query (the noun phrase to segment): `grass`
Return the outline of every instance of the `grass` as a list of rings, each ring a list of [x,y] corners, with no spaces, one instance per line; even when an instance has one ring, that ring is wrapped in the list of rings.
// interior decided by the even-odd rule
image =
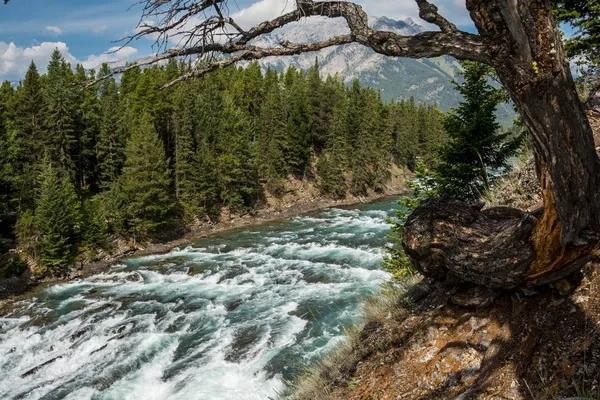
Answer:
[[[340,344],[321,359],[310,366],[294,381],[289,383],[289,390],[281,395],[281,399],[294,400],[340,400],[335,395],[335,390],[343,386],[352,391],[360,384],[360,380],[352,375],[361,357],[357,350],[360,346],[363,329],[366,325],[375,323],[379,325],[396,324],[407,316],[411,308],[411,303],[408,295],[409,289],[419,281],[420,277],[408,277],[404,282],[384,285],[380,293],[366,301],[363,310],[363,322],[349,327],[345,330],[345,338]]]

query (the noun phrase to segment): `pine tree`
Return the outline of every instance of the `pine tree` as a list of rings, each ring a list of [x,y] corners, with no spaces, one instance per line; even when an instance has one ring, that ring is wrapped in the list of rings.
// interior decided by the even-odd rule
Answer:
[[[179,87],[176,96],[174,120],[175,144],[175,188],[176,196],[184,208],[188,217],[199,216],[201,212],[199,203],[197,186],[194,178],[199,171],[199,167],[196,163],[196,145],[195,135],[194,100],[191,91],[185,87]]]
[[[14,169],[12,165],[14,148],[12,146],[12,136],[14,129],[14,108],[15,94],[13,89],[9,82],[3,82],[0,86],[0,226],[2,226],[6,215],[11,214],[16,210],[12,209],[14,205],[12,200],[13,192],[12,185]]]
[[[78,178],[78,182],[81,188],[89,188],[93,193],[97,192],[98,177],[97,176],[97,160],[96,145],[98,140],[100,124],[100,105],[96,90],[80,90],[74,89],[76,98],[75,130],[79,133],[78,138],[78,158],[77,162]],[[76,68],[75,83],[75,88],[81,88],[96,77],[93,69],[88,77],[82,65],[78,64]]]
[[[408,101],[402,101],[394,106],[394,114],[397,116],[394,128],[394,135],[396,140],[395,147],[395,155],[399,163],[407,166],[409,170],[414,171],[421,152],[418,146],[419,135],[418,124],[418,110],[414,102],[412,95]]]
[[[75,102],[72,77],[72,72],[58,49],[55,49],[51,57],[45,82],[44,95],[46,104],[45,123],[47,130],[44,141],[50,160],[60,166],[69,173],[74,182],[76,178],[77,138],[75,130]]]
[[[170,192],[171,180],[164,149],[162,144],[153,125],[149,114],[145,114],[140,117],[139,125],[133,130],[132,135],[127,144],[125,152],[126,158],[121,177],[122,190],[126,199],[126,213],[130,232],[137,238],[142,238],[155,232],[165,224],[175,205]]]
[[[260,195],[258,184],[258,174],[256,161],[252,156],[252,142],[253,132],[251,120],[244,112],[235,105],[231,96],[225,94],[218,132],[218,145],[217,150],[219,154],[217,158],[219,189],[222,203],[235,211],[241,211],[254,206]]]
[[[116,83],[112,77],[103,82],[99,90],[100,102],[100,124],[97,143],[95,149],[98,165],[97,167],[99,187],[104,190],[109,189],[114,181],[118,178],[124,163],[124,152],[126,141],[123,129],[120,127],[119,114],[119,101]],[[100,70],[100,75],[106,75],[109,71],[108,67],[105,63]]]
[[[347,113],[347,103],[344,99],[340,99],[334,108],[328,131],[328,139],[326,151],[318,158],[317,172],[320,178],[320,185],[322,192],[334,199],[340,199],[346,197],[346,180],[343,172],[350,166],[348,155],[349,150],[346,137]]]
[[[376,193],[384,193],[386,183],[390,180],[391,176],[392,153],[393,147],[393,122],[389,115],[391,111],[389,107],[383,105],[379,97],[375,105],[378,110],[378,126],[377,134],[374,138],[375,143],[372,149],[373,180],[372,187]]]
[[[311,151],[311,128],[309,118],[306,81],[303,74],[298,72],[294,69],[289,69],[286,74],[284,99],[287,106],[287,127],[288,137],[285,155],[286,162],[291,172],[299,176],[304,176],[310,159]]]
[[[318,151],[323,149],[325,145],[327,132],[327,125],[324,105],[325,101],[323,87],[323,83],[321,79],[318,58],[315,58],[315,64],[308,70],[307,77],[307,113],[309,129],[311,134],[310,142],[313,150]]]
[[[17,92],[15,118],[15,134],[13,142],[14,150],[14,158],[13,162],[14,174],[12,187],[16,191],[17,207],[20,212],[33,209],[35,205],[36,192],[38,185],[38,176],[44,151],[44,134],[45,130],[44,117],[46,106],[40,77],[36,65],[32,62],[29,67],[24,80]]]
[[[509,138],[509,133],[497,134],[500,127],[496,119],[495,111],[502,98],[501,89],[493,88],[488,81],[491,70],[488,66],[472,62],[464,62],[464,83],[454,85],[464,98],[459,107],[448,114],[444,124],[450,140],[440,151],[440,163],[432,169],[438,183],[437,194],[464,200],[477,200],[490,186],[493,177],[491,173],[507,166],[507,160],[519,150],[521,138]]]
[[[198,144],[196,152],[194,156],[194,166],[196,167],[190,183],[195,189],[197,196],[195,199],[199,207],[198,216],[207,216],[212,219],[218,217],[220,203],[219,178],[218,166],[214,151],[210,146],[206,136],[200,136],[198,139]]]
[[[376,144],[374,139],[378,135],[379,127],[379,111],[376,104],[374,91],[365,90],[360,92],[359,102],[362,106],[362,114],[354,151],[355,156],[353,161],[352,168],[351,192],[356,196],[363,196],[368,193],[368,189],[372,187],[375,178],[372,169],[372,164],[376,156],[374,152]]]
[[[348,103],[347,134],[349,145],[354,148],[356,145],[358,140],[364,109],[362,89],[357,78],[353,82],[351,87],[348,91]]]
[[[42,172],[40,194],[35,213],[35,220],[38,227],[40,236],[39,251],[39,262],[41,269],[37,273],[44,276],[48,275],[61,276],[65,274],[69,265],[73,259],[76,244],[79,238],[82,219],[80,204],[70,177],[66,172],[53,166],[50,161],[47,161]]]
[[[258,120],[258,154],[260,166],[260,173],[261,177],[267,180],[267,184],[273,188],[277,187],[277,181],[283,178],[287,175],[288,169],[285,158],[285,152],[287,151],[288,139],[286,130],[287,126],[285,119],[285,111],[278,82],[277,74],[270,76],[271,81],[267,87],[265,97],[260,109],[260,114]],[[269,82],[268,76],[265,82]]]

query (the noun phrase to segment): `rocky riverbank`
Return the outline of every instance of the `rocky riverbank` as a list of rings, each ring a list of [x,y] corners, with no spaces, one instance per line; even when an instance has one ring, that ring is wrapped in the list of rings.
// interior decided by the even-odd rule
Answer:
[[[461,399],[510,400],[590,400],[600,398],[600,263],[590,261],[578,275],[546,287],[511,291],[494,291],[456,281],[439,282],[427,279],[415,278],[404,285],[384,292],[365,306],[365,324],[351,328],[346,343],[305,374],[295,385],[288,397],[297,400],[390,400],[394,399],[423,400]],[[530,211],[541,207],[541,201],[533,158],[529,158],[501,182],[497,190],[486,199],[487,206],[510,206]],[[595,133],[596,145],[600,146],[600,113],[590,112],[589,117]]]

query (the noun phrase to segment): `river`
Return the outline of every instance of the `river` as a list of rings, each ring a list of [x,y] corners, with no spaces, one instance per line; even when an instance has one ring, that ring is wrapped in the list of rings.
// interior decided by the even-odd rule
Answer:
[[[65,399],[124,400],[128,399],[247,400],[275,398],[306,365],[343,340],[344,327],[360,319],[360,304],[376,292],[389,275],[380,269],[381,251],[389,231],[385,219],[392,214],[397,200],[392,198],[376,203],[324,211],[198,240],[192,245],[163,254],[128,259],[103,272],[78,280],[37,288],[15,304],[10,313],[0,318],[0,399]]]

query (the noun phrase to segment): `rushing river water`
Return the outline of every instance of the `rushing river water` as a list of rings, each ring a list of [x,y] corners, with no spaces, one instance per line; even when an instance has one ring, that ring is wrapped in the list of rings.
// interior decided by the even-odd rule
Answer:
[[[275,398],[285,387],[285,381],[293,378],[305,365],[342,340],[344,327],[359,318],[360,303],[373,294],[389,276],[378,268],[388,226],[384,220],[393,213],[395,199],[344,209],[331,209],[309,215],[203,239],[186,248],[176,249],[167,254],[130,259],[104,272],[76,281],[39,288],[17,304],[9,315],[0,318],[0,399],[136,399],[235,400]]]

